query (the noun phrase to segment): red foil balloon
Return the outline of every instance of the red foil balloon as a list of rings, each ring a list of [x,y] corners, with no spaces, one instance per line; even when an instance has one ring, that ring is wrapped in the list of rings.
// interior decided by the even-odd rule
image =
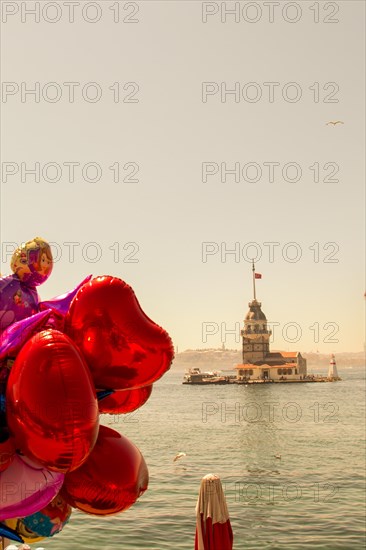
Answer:
[[[78,469],[66,475],[62,490],[62,494],[70,505],[90,514],[99,515],[111,515],[127,509],[132,506],[142,493],[148,488],[148,470],[143,457],[138,448],[125,437],[113,430],[101,425],[97,442],[87,461]]]
[[[55,330],[46,330],[35,335],[23,346],[16,359],[9,376],[6,397],[8,426],[15,438],[17,446],[24,454],[50,469],[60,472],[66,472],[77,468],[86,460],[96,441],[98,430],[98,407],[95,391],[88,367],[77,348],[67,336]]]
[[[169,369],[173,356],[172,342],[167,332],[148,318],[142,310],[131,287],[121,280],[110,276],[101,276],[85,284],[79,291],[71,304],[65,323],[65,331],[77,344],[83,353],[90,368],[96,388],[111,389],[132,389],[152,384]]]
[[[152,392],[152,385],[132,390],[124,390],[116,391],[115,393],[104,398],[98,402],[99,406],[99,411],[102,413],[114,414],[125,413],[129,413],[134,411],[141,407],[149,398]]]

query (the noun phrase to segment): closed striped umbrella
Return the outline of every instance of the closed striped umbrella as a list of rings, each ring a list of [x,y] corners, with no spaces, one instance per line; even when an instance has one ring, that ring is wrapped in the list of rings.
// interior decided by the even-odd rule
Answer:
[[[196,523],[195,550],[232,550],[233,546],[233,534],[230,522],[228,510],[225,497],[219,476],[212,474],[208,474],[202,478],[200,488],[196,509]]]

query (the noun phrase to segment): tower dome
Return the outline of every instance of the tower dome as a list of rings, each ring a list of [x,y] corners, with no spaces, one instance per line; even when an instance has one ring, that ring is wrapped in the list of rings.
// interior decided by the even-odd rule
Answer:
[[[245,318],[245,321],[266,321],[266,317],[264,313],[262,312],[261,307],[261,303],[256,300],[254,300],[248,304],[250,309],[249,310]]]

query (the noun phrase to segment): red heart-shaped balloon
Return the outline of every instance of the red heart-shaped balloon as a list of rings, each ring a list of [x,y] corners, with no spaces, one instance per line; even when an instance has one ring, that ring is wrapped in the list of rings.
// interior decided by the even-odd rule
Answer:
[[[132,506],[139,496],[148,488],[148,470],[144,459],[138,448],[125,437],[113,430],[104,426],[100,426],[97,442],[87,461],[81,467],[74,471],[66,474],[64,484],[61,492],[63,496],[70,505],[90,514],[101,515],[111,515],[122,511]]]
[[[67,335],[51,329],[35,335],[25,344],[19,353],[11,370],[7,385],[6,402],[9,429],[14,436],[17,447],[27,456],[37,461],[51,470],[66,472],[79,467],[86,460],[97,439],[99,422],[98,407],[95,391],[89,369],[79,351]]]
[[[109,276],[100,276],[85,284],[78,292],[71,305],[65,321],[65,331],[79,347],[83,354],[91,371],[96,389],[132,389],[150,385],[158,379],[169,369],[174,354],[171,340],[167,332],[148,318],[141,308],[132,288],[120,279]]]

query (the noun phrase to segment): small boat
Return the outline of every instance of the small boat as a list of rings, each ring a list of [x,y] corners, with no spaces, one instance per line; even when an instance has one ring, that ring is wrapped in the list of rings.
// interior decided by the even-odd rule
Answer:
[[[212,384],[229,384],[232,377],[223,375],[219,372],[201,372],[200,368],[196,367],[192,367],[184,374],[183,384],[199,384],[203,385]]]

